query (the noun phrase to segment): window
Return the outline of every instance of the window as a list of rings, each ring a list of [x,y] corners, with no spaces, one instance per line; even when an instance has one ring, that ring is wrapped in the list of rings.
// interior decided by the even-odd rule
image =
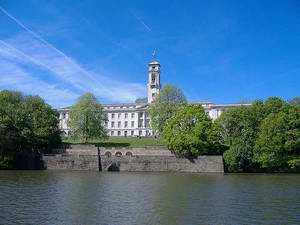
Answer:
[[[111,131],[111,136],[114,136],[114,131]]]
[[[155,83],[155,76],[154,72],[151,76],[151,79],[152,83]]]
[[[114,122],[111,122],[111,127],[114,127]]]
[[[123,127],[127,128],[128,126],[128,121],[125,121],[125,126]]]
[[[118,136],[121,136],[121,131],[118,131]]]
[[[131,118],[134,118],[135,117],[135,113],[131,113]]]
[[[131,131],[131,136],[134,136],[134,131]]]
[[[121,113],[118,113],[118,118],[121,118]]]
[[[121,122],[119,120],[118,124],[118,128],[122,127],[121,126]]]
[[[134,127],[134,121],[131,121],[131,127]]]
[[[142,131],[140,129],[139,134],[140,137],[142,135]]]
[[[115,114],[113,112],[111,115],[112,120],[115,116]]]
[[[127,134],[127,131],[124,131],[124,135],[126,138]]]
[[[125,113],[125,119],[129,118],[128,117],[128,113]]]

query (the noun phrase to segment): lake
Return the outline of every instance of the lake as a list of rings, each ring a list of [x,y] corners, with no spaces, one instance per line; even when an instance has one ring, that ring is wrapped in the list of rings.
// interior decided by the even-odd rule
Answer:
[[[132,225],[151,224],[155,225],[160,224],[168,225],[181,224],[300,224],[300,174],[209,174],[161,173],[104,173],[85,171],[0,171],[0,224],[109,224]]]

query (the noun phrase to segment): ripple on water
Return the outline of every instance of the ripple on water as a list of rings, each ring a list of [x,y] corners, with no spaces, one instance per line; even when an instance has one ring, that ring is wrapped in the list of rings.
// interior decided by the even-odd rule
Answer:
[[[300,224],[300,175],[250,175],[244,174],[236,175],[197,174],[145,173],[105,173],[78,171],[79,172],[53,171],[0,171],[0,224],[120,224],[124,225],[129,224],[241,224]]]

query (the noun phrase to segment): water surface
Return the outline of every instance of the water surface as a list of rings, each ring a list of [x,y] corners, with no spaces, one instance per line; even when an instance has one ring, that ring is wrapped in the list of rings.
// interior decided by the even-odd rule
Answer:
[[[171,225],[178,224],[300,224],[300,175],[232,174],[228,175],[210,174],[145,173],[104,173],[80,171],[0,171],[0,224],[118,224],[122,225],[159,224]]]

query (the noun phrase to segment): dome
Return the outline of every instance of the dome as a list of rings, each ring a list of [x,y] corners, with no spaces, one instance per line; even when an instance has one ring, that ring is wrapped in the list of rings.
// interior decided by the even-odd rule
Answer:
[[[151,62],[150,61],[149,65],[159,65],[161,64],[157,61],[155,60]]]

